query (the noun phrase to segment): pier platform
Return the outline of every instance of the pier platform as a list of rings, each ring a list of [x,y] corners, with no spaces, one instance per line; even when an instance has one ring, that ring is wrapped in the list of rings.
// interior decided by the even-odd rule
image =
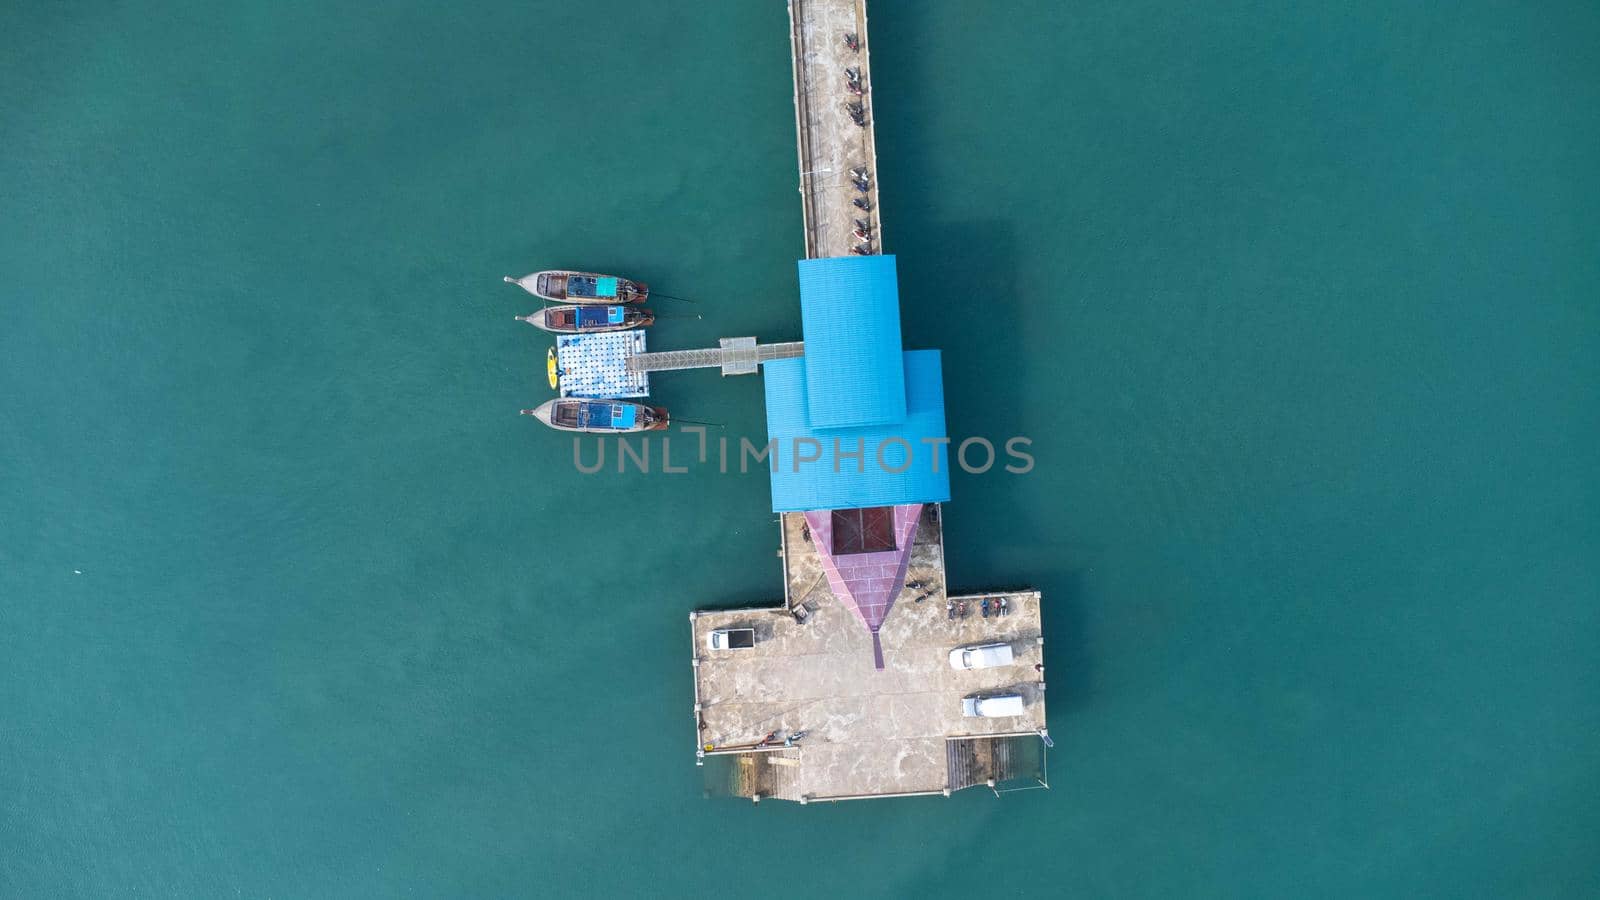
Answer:
[[[1045,723],[1045,691],[1039,593],[1027,590],[948,598],[945,588],[942,537],[934,505],[913,546],[909,582],[883,625],[886,670],[874,670],[870,637],[850,608],[833,597],[800,513],[781,517],[787,602],[775,606],[691,613],[697,720],[701,754],[743,754],[745,767],[768,770],[763,784],[770,797],[804,802],[945,793],[994,780],[994,761],[1007,755],[990,749],[996,740],[1017,736],[1037,746]],[[1012,665],[982,670],[954,670],[947,660],[953,648],[996,642],[1009,643],[1015,656]],[[1025,698],[1024,716],[996,719],[964,717],[963,698],[997,692],[1016,692]],[[716,628],[755,628],[756,644],[748,649],[710,650],[706,637]],[[1011,614],[982,617],[981,600],[1006,598]],[[952,599],[966,601],[967,615],[953,619],[947,606]],[[799,731],[805,736],[791,747],[783,740]]]

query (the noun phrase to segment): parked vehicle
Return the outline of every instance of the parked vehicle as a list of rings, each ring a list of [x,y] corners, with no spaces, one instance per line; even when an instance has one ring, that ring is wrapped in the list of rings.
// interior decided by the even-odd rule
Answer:
[[[749,649],[755,646],[755,632],[753,628],[727,628],[712,630],[707,637],[707,645],[711,650],[738,649]]]
[[[1025,700],[1020,694],[1005,694],[963,698],[963,715],[969,717],[999,718],[1016,717],[1025,715]]]
[[[949,654],[949,662],[953,669],[961,670],[982,669],[1010,665],[1014,658],[1011,646],[1007,643],[991,643],[970,647],[952,649]]]

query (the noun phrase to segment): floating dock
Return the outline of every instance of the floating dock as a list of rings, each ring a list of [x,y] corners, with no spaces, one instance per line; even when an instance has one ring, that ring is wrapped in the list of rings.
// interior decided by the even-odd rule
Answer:
[[[640,330],[556,336],[557,371],[560,378],[560,396],[593,399],[641,398],[649,395],[649,378],[647,373],[630,366],[632,360],[645,353],[646,343],[645,331]]]

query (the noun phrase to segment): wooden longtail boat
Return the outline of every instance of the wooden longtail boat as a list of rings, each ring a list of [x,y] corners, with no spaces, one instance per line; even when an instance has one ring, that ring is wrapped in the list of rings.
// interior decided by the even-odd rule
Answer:
[[[523,321],[549,332],[569,334],[593,333],[619,331],[650,326],[654,321],[654,314],[649,310],[635,307],[562,305],[548,307],[527,316],[515,316],[517,320]]]
[[[648,298],[649,289],[646,283],[610,275],[566,270],[545,270],[517,278],[506,276],[503,280],[517,285],[537,297],[559,303],[594,304],[620,304],[642,303]]]
[[[535,409],[520,410],[523,415],[530,415],[553,428],[566,431],[593,433],[621,433],[660,430],[670,427],[670,418],[667,409],[618,400],[555,399],[547,402]]]

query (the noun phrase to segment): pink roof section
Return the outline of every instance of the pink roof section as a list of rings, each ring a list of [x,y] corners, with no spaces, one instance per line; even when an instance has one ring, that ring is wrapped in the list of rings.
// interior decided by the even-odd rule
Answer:
[[[893,507],[896,550],[835,556],[832,552],[832,510],[808,511],[804,514],[830,586],[835,596],[847,602],[872,634],[875,666],[881,670],[884,666],[879,630],[903,586],[923,504],[906,504]]]

